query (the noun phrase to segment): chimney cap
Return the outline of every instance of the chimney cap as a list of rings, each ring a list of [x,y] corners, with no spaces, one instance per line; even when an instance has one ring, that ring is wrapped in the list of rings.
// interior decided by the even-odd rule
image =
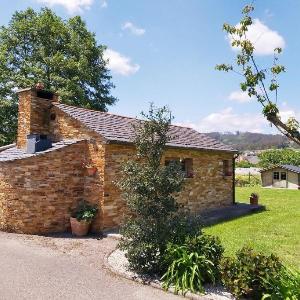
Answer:
[[[52,93],[53,95],[57,96],[59,95],[55,92],[50,91],[46,90],[43,89],[45,88],[38,88],[37,86],[38,84],[42,84],[43,85],[42,83],[39,83],[31,87],[18,89],[16,91],[17,94],[28,91],[44,91],[48,93]]]

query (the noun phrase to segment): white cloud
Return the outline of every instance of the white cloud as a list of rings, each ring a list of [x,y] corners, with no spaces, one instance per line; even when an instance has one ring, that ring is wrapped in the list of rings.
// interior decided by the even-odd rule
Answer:
[[[140,68],[140,66],[131,62],[131,59],[123,55],[118,52],[111,49],[107,49],[104,53],[104,58],[109,61],[108,62],[108,68],[112,70],[114,73],[125,76],[131,75],[137,72]]]
[[[239,113],[235,113],[231,107],[228,107],[223,110],[218,112],[212,113],[205,117],[197,123],[187,122],[179,124],[181,125],[188,126],[193,128],[201,132],[210,132],[215,131],[224,132],[231,131],[229,132],[241,131],[260,132],[264,132],[268,126],[268,122],[264,118],[262,114]]]
[[[101,6],[102,8],[106,8],[108,5],[107,1],[104,0],[101,2]]]
[[[273,126],[271,127],[269,122],[265,118],[262,113],[238,113],[234,112],[232,107],[228,107],[218,112],[212,113],[202,119],[198,122],[194,122],[186,121],[188,122],[177,123],[177,125],[186,126],[193,128],[200,132],[211,132],[215,131],[222,132],[233,132],[240,131],[245,132],[245,131],[261,133],[270,133],[277,134],[280,132]],[[298,120],[300,120],[300,111],[296,111],[292,109],[280,110],[281,121],[286,122],[289,117],[294,117]]]
[[[83,12],[85,10],[90,9],[91,5],[93,4],[94,0],[37,0],[38,2],[53,7],[51,6],[59,5],[65,7],[70,14],[79,13]]]
[[[287,110],[280,110],[280,115],[281,119],[283,122],[287,122],[287,120],[291,117],[293,117],[299,120],[300,114],[300,113],[298,113],[291,109]]]
[[[249,39],[252,42],[255,48],[255,53],[258,55],[270,55],[274,53],[275,48],[279,47],[283,49],[285,46],[285,41],[283,37],[276,31],[272,30],[258,19],[254,19],[252,24],[249,28],[245,38]],[[233,36],[229,36],[229,41],[231,42]],[[237,49],[237,46],[232,49]]]
[[[127,30],[132,34],[138,36],[144,35],[146,31],[145,29],[137,27],[137,26],[130,22],[126,22],[121,26],[123,27],[121,27],[123,31]]]
[[[228,97],[229,100],[241,103],[246,103],[251,101],[251,99],[248,95],[247,92],[239,91],[233,91],[233,93],[232,91]]]

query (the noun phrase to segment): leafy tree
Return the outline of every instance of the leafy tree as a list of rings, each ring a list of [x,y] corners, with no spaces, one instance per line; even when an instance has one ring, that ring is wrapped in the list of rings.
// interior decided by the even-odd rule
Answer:
[[[110,95],[110,90],[114,87],[111,81],[111,77],[107,68],[107,63],[102,56],[106,46],[97,44],[94,34],[88,31],[84,22],[79,16],[74,17],[64,21],[49,9],[45,8],[39,12],[29,9],[15,13],[8,25],[0,27],[0,145],[11,142],[15,139],[17,116],[17,99],[14,89],[32,86],[38,82],[43,82],[46,89],[55,91],[59,93],[63,103],[99,110],[106,111],[108,105],[113,105],[116,99]]]
[[[236,56],[235,67],[230,64],[221,64],[216,66],[217,70],[228,72],[231,71],[241,75],[244,79],[240,84],[241,89],[243,92],[247,92],[250,97],[255,97],[262,106],[262,112],[267,119],[269,121],[278,128],[279,131],[300,146],[300,139],[299,122],[294,118],[289,118],[287,122],[285,123],[281,120],[277,103],[279,85],[278,80],[278,76],[283,72],[285,72],[285,66],[278,64],[279,55],[283,50],[280,48],[275,48],[274,51],[273,64],[267,68],[260,68],[255,57],[255,46],[247,37],[247,32],[253,21],[250,15],[255,8],[251,5],[246,5],[242,11],[242,18],[237,26],[233,26],[226,23],[223,25],[223,29],[228,33],[232,46],[236,47],[240,50]]]
[[[183,176],[179,164],[173,163],[166,166],[162,163],[162,158],[167,143],[172,138],[168,135],[170,123],[170,116],[169,111],[164,107],[156,110],[151,104],[149,114],[142,114],[146,120],[135,126],[136,138],[135,136],[136,157],[123,165],[122,172],[122,176],[117,184],[121,189],[128,208],[128,216],[121,230],[123,238],[120,244],[120,248],[126,251],[130,266],[134,270],[141,273],[161,273],[161,268],[163,255],[169,241],[175,241],[179,242],[178,239],[185,238],[187,234],[196,227],[188,223],[187,219],[178,214],[178,207],[173,194],[181,190],[183,183]]]
[[[291,165],[300,166],[300,151],[289,149],[284,149],[282,150],[270,150],[262,152],[259,156],[260,159],[259,164],[261,167],[266,168],[276,165],[281,164],[287,164]]]

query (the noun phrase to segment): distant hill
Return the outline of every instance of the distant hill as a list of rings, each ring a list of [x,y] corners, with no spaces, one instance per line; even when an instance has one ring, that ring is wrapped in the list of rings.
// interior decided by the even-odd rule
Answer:
[[[274,135],[270,134],[264,134],[248,132],[240,132],[232,133],[230,132],[226,133],[212,132],[207,134],[213,138],[219,140],[224,143],[232,146],[237,149],[241,151],[248,150],[260,150],[273,148],[277,149],[289,147],[295,147],[295,145],[290,142],[285,136],[278,134]]]

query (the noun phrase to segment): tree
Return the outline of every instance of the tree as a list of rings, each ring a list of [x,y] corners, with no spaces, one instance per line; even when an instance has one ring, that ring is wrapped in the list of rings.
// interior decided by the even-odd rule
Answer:
[[[111,81],[111,77],[107,68],[107,63],[102,56],[106,46],[97,44],[94,34],[88,31],[84,22],[79,16],[74,17],[64,21],[49,9],[45,8],[39,12],[29,9],[15,13],[8,25],[0,27],[0,144],[12,142],[15,138],[17,119],[17,99],[14,89],[32,86],[38,82],[44,83],[45,88],[59,93],[63,103],[104,111],[108,110],[107,106],[115,103],[116,99],[110,95],[110,91],[114,87]]]
[[[282,133],[297,144],[300,145],[300,141],[299,122],[294,118],[289,118],[287,122],[285,123],[281,120],[277,103],[279,85],[278,80],[278,76],[283,72],[285,72],[285,67],[278,63],[279,55],[282,51],[282,48],[275,48],[274,51],[273,64],[267,68],[260,68],[255,57],[255,46],[247,37],[247,31],[253,22],[250,15],[255,8],[251,5],[246,5],[242,11],[242,18],[237,26],[233,26],[226,23],[223,25],[223,29],[228,33],[232,46],[239,49],[235,62],[236,66],[228,64],[221,64],[216,66],[217,70],[228,72],[231,71],[241,75],[244,79],[240,84],[241,89],[243,92],[247,92],[250,97],[255,97],[262,106],[263,107],[262,111],[267,120],[272,124]]]
[[[285,149],[281,150],[271,150],[265,151],[259,154],[259,160],[260,158],[259,164],[261,167],[266,168],[281,164],[286,164],[291,165],[300,166],[300,151],[295,150],[291,149]]]
[[[170,116],[169,111],[164,107],[156,110],[152,105],[148,114],[143,114],[145,121],[139,123],[135,128],[136,135],[135,139],[136,153],[135,157],[123,165],[122,172],[122,176],[117,184],[122,191],[128,210],[128,216],[121,229],[123,238],[120,244],[121,249],[126,251],[126,255],[129,261],[131,269],[137,272],[150,274],[163,272],[161,267],[163,255],[167,247],[168,241],[183,240],[195,228],[184,215],[179,214],[177,205],[174,197],[174,193],[179,192],[182,187],[184,178],[179,164],[175,162],[165,166],[162,162],[162,157],[167,144],[171,138],[168,133],[170,124]]]

